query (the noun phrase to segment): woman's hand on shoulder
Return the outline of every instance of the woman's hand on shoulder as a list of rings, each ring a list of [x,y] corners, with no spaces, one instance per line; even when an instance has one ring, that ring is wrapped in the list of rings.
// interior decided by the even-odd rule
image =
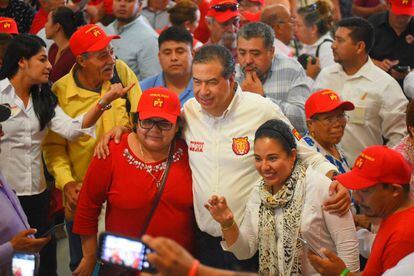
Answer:
[[[207,201],[209,202],[205,204],[205,208],[209,211],[214,220],[215,220],[219,223],[223,229],[232,225],[234,220],[234,216],[232,212],[228,206],[225,198],[220,196],[214,195]]]
[[[109,155],[110,154],[109,145],[110,140],[114,140],[117,145],[120,142],[122,134],[125,133],[132,131],[130,129],[124,126],[115,126],[115,127],[111,129],[108,133],[104,134],[103,136],[96,145],[94,152],[94,157],[98,157],[98,159],[106,159]]]

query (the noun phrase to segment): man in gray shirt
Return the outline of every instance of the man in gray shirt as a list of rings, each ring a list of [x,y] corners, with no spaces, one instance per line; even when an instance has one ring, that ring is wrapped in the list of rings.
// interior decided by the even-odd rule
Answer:
[[[108,34],[115,34],[121,36],[121,39],[112,42],[116,56],[124,61],[134,72],[140,80],[153,76],[161,72],[161,68],[158,62],[158,40],[157,42],[158,35],[141,15],[142,5],[142,0],[126,1],[128,0],[113,0],[113,12],[116,20],[108,26],[106,30]]]

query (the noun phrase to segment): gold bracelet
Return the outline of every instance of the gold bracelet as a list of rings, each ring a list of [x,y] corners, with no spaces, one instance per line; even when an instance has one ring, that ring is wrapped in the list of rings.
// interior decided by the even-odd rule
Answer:
[[[236,224],[234,219],[233,218],[231,225],[226,227],[221,226],[221,230],[224,231],[229,230],[231,228]]]

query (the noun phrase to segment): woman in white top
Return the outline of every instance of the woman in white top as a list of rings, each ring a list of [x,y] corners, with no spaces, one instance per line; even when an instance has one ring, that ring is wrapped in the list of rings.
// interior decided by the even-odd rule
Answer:
[[[316,63],[322,69],[334,63],[335,63],[331,47],[333,40],[330,34],[333,27],[333,19],[331,3],[321,0],[309,6],[299,8],[295,31],[295,35],[299,41],[303,44],[303,48],[299,52],[300,55],[304,54],[312,56],[316,58]],[[309,77],[315,79],[319,70],[312,70],[312,65],[306,70]]]
[[[322,202],[328,197],[330,180],[325,176],[306,166],[297,157],[296,142],[289,128],[284,122],[277,120],[270,120],[265,123],[256,131],[254,148],[256,168],[263,178],[254,189],[247,204],[244,219],[240,226],[235,223],[233,213],[229,208],[224,197],[212,196],[206,207],[210,212],[212,216],[221,226],[224,240],[222,245],[225,250],[232,252],[239,259],[246,259],[252,257],[259,250],[259,274],[264,275],[318,275],[308,261],[306,248],[297,238],[301,237],[315,248],[325,247],[337,253],[345,262],[350,271],[359,271],[359,262],[358,243],[351,212],[341,217],[333,215],[322,209]]]
[[[51,69],[51,65],[48,60],[44,42],[36,36],[26,34],[22,34],[13,38],[5,53],[2,67],[0,73],[0,103],[9,105],[11,112],[11,117],[1,125],[5,134],[2,138],[2,148],[0,154],[0,169],[19,197],[31,227],[36,228],[42,233],[47,227],[47,219],[49,200],[43,171],[41,145],[48,129],[55,131],[67,139],[72,140],[84,134],[93,135],[94,131],[93,126],[105,109],[110,107],[110,103],[124,94],[130,87],[124,88],[117,84],[113,85],[113,89],[101,98],[101,102],[87,113],[74,119],[65,114],[58,104],[57,98],[51,90],[49,83],[49,76]],[[42,262],[47,266],[51,264]],[[42,271],[42,264],[39,269]]]

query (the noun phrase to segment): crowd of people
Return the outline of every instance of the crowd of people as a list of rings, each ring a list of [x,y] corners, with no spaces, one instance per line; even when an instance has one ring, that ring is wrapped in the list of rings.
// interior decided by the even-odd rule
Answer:
[[[152,250],[147,257],[161,275],[414,275],[414,100],[414,0],[369,1],[333,0],[302,1],[290,0],[85,0],[68,2],[59,0],[3,0],[0,6],[0,275],[11,275],[13,254],[17,252],[35,253],[39,276],[57,275],[57,235],[34,235],[43,233],[63,219],[70,257],[67,264],[74,276],[105,275],[137,275],[136,271],[100,262],[98,254],[98,236],[101,230],[144,241]]]

